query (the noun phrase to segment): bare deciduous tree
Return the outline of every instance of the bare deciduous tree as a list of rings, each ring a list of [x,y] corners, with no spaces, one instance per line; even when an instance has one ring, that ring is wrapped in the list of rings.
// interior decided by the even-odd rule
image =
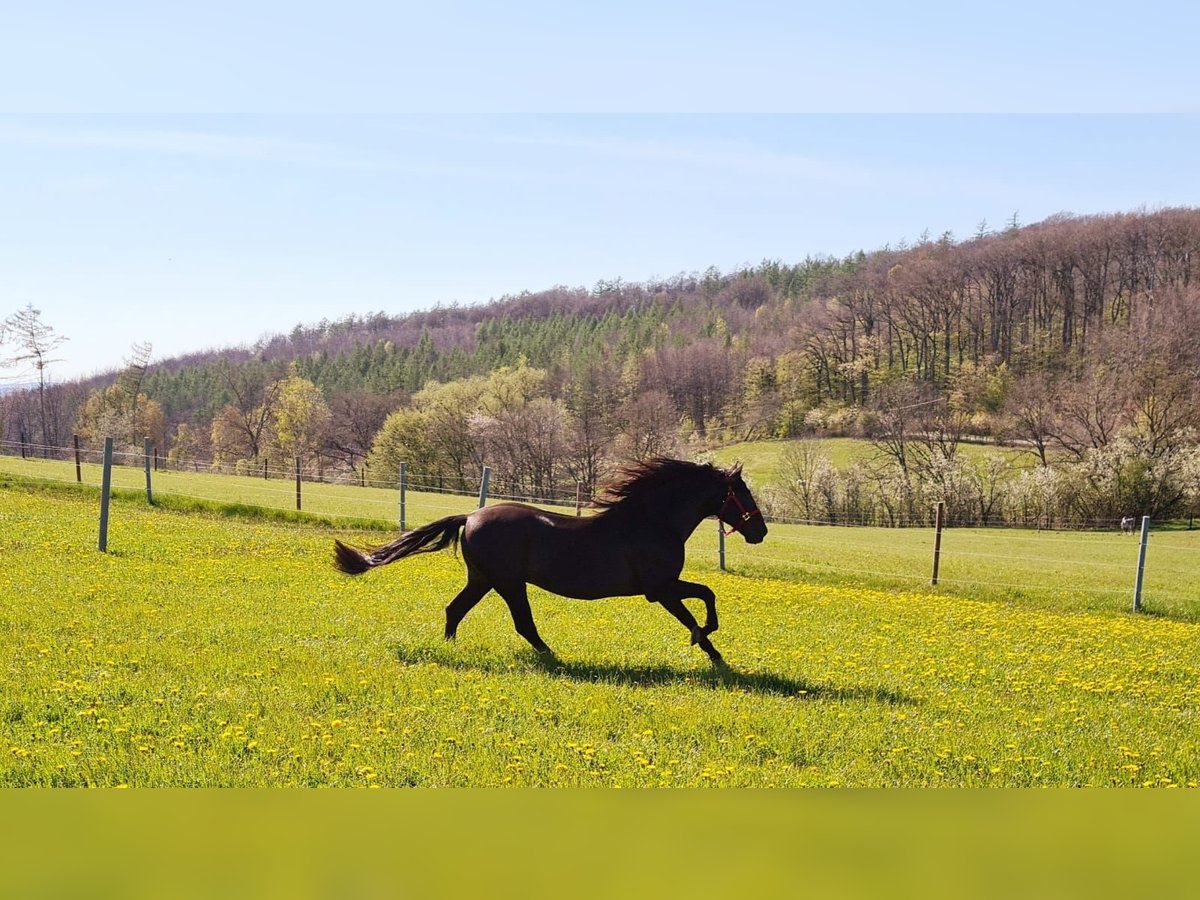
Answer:
[[[46,394],[47,369],[51,364],[61,360],[53,358],[53,353],[68,339],[55,333],[53,327],[41,321],[41,312],[30,304],[8,317],[0,328],[0,344],[9,342],[15,345],[15,352],[10,356],[0,359],[0,363],[9,368],[30,365],[36,374],[43,448],[43,454],[48,456],[48,448],[51,443]]]
[[[235,398],[234,402],[226,406],[219,415],[222,439],[218,439],[218,424],[215,419],[212,442],[214,453],[222,446],[240,445],[249,458],[257,460],[266,448],[270,425],[283,383],[283,372],[260,366],[234,366],[225,360],[218,367],[219,378]]]
[[[1027,443],[1038,458],[1042,467],[1049,464],[1047,454],[1052,438],[1057,431],[1056,394],[1049,381],[1043,374],[1029,376],[1019,381],[1009,393],[1004,409],[1008,422],[1008,435],[1016,440]]]

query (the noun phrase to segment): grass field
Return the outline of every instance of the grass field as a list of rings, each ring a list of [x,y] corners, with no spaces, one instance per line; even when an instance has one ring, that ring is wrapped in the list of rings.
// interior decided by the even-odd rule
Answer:
[[[149,507],[129,498],[114,501],[109,555],[94,551],[96,497],[13,484],[0,488],[0,650],[6,686],[0,712],[4,752],[0,785],[673,785],[1195,785],[1200,778],[1200,666],[1195,653],[1200,627],[1192,622],[1054,604],[1053,587],[1007,603],[873,587],[721,574],[702,561],[691,573],[717,590],[723,626],[714,638],[733,670],[716,675],[671,617],[643,600],[568,601],[535,591],[531,598],[542,633],[560,656],[561,666],[545,667],[513,631],[503,604],[490,597],[467,618],[454,645],[441,642],[442,608],[462,583],[461,563],[446,553],[416,558],[354,580],[329,566],[331,538],[378,542],[379,534]]]

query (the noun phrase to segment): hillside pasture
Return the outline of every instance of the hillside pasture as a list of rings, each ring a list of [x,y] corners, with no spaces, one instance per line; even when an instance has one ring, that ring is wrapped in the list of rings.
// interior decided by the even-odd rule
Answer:
[[[545,666],[514,632],[502,602],[489,597],[465,621],[456,644],[441,641],[442,608],[462,583],[462,563],[446,553],[416,558],[351,580],[329,566],[332,537],[377,542],[377,533],[155,508],[129,498],[114,501],[110,555],[94,551],[96,496],[12,484],[0,488],[0,597],[4,597],[0,646],[6,689],[0,716],[4,745],[0,785],[471,785],[776,786],[827,785],[1197,785],[1200,769],[1196,716],[1200,697],[1196,623],[1100,611],[1054,610],[1048,593],[1039,604],[986,602],[961,596],[717,573],[704,564],[690,571],[717,591],[723,627],[713,638],[732,665],[727,675],[715,673],[672,618],[638,597],[580,603],[532,591],[535,616],[562,663]]]
[[[733,444],[711,451],[713,462],[727,466],[739,460],[744,464],[749,477],[758,485],[768,485],[780,479],[784,472],[784,456],[788,448],[797,442],[793,440],[756,440]],[[856,462],[869,462],[880,458],[881,452],[869,441],[859,437],[810,438],[835,468],[846,469]],[[1000,454],[1016,467],[1031,466],[1036,462],[1036,457],[1028,451],[1006,446],[963,442],[958,449],[968,460],[979,461],[991,454]]]

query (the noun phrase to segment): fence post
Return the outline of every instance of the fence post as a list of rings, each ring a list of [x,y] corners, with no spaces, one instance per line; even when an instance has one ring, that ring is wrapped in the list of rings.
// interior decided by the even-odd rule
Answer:
[[[939,501],[936,506],[935,523],[935,539],[933,555],[932,574],[931,585],[935,586],[938,584],[939,572],[941,542],[943,529],[944,513],[944,501]]]
[[[81,466],[81,453],[80,449],[79,438],[76,433],[73,437],[75,464],[77,483],[82,483]]]
[[[575,513],[576,517],[581,516],[582,500],[582,483],[577,483],[575,506]]]
[[[718,517],[716,521],[718,532],[719,567],[721,571],[726,571],[725,533],[721,519]]]
[[[1141,525],[1139,553],[1133,600],[1133,611],[1138,613],[1141,609],[1141,600],[1143,584],[1144,569],[1150,519],[1150,516],[1143,516]]]
[[[295,458],[295,484],[296,506],[297,511],[300,511],[302,507],[301,502],[301,473],[300,458],[297,454]]]
[[[479,508],[483,508],[487,501],[489,483],[491,471],[490,467],[485,465],[483,469],[482,477],[479,495]]]
[[[107,544],[112,461],[113,451],[113,441],[111,437],[106,437],[104,445],[101,496],[101,501],[98,548],[100,552],[107,552]]]
[[[401,461],[399,475],[399,524],[402,532],[406,530],[406,487],[407,483],[406,470],[406,463]]]
[[[146,495],[148,505],[153,505],[151,471],[151,459],[152,445],[150,437],[144,437],[144,463],[145,473]]]

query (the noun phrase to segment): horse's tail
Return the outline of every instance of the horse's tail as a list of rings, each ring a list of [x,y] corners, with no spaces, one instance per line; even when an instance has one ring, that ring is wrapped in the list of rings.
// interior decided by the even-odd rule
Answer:
[[[383,546],[361,550],[335,540],[335,567],[347,574],[356,575],[378,566],[384,565],[414,554],[441,550],[452,545],[457,549],[462,527],[468,519],[468,515],[456,515],[443,518],[427,525],[402,534],[397,540]]]

